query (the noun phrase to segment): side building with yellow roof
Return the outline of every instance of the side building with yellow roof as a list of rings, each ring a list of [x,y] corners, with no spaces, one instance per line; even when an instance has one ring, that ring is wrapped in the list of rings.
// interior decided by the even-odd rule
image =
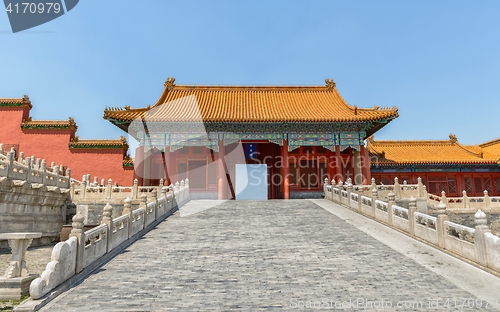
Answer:
[[[485,190],[491,195],[500,197],[500,139],[477,145],[461,145],[454,134],[450,134],[449,140],[405,141],[386,141],[376,140],[372,137],[368,138],[367,145],[370,156],[372,177],[379,183],[388,184],[393,184],[393,180],[396,176],[400,182],[406,181],[410,184],[416,183],[420,176],[429,193],[439,194],[443,191],[450,196],[461,196],[464,189],[468,196],[483,196]]]

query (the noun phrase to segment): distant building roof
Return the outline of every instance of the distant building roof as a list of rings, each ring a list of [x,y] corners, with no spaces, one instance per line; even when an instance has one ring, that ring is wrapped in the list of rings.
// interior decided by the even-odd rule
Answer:
[[[401,164],[495,164],[499,163],[500,158],[500,154],[494,154],[480,146],[465,146],[459,143],[455,135],[450,135],[450,140],[432,140],[410,141],[375,141],[372,137],[367,140],[368,144],[367,147],[370,154],[377,157],[377,160],[371,159],[372,163],[380,165]]]
[[[18,107],[24,106],[29,107],[30,110],[32,107],[31,101],[27,95],[23,95],[25,96],[22,98],[0,98],[0,107],[11,106],[11,107],[20,106]]]

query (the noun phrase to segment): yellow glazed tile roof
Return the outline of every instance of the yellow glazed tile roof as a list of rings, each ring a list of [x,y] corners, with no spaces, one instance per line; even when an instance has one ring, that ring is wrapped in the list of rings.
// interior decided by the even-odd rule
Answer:
[[[31,101],[27,95],[23,95],[25,96],[22,98],[0,98],[0,106],[28,106],[31,110],[32,106]]]
[[[398,108],[382,108],[377,107],[369,109],[350,106],[341,96],[337,90],[333,80],[326,80],[326,86],[197,86],[175,85],[174,79],[167,79],[163,93],[155,105],[148,112],[149,108],[132,109],[128,107],[123,108],[107,108],[104,113],[104,118],[109,120],[128,121],[143,117],[150,121],[174,121],[185,122],[200,121],[200,117],[204,122],[347,122],[383,120],[396,118],[398,114]]]
[[[72,148],[117,148],[128,149],[128,145],[125,137],[123,136],[119,139],[115,140],[111,139],[112,140],[101,139],[103,140],[80,140],[78,136],[75,136],[69,143],[69,147]]]
[[[377,162],[372,159],[372,163],[385,164],[458,164],[477,163],[498,164],[500,156],[487,152],[479,146],[466,146],[459,144],[454,135],[450,135],[450,140],[405,141],[376,141],[369,137],[367,146],[370,154],[377,157]]]
[[[70,129],[74,131],[78,128],[73,118],[70,117],[68,120],[33,120],[29,117],[22,121],[20,125],[22,129]]]
[[[487,152],[498,156],[499,158],[500,156],[500,139],[495,139],[497,140],[490,141],[479,145],[483,150]]]

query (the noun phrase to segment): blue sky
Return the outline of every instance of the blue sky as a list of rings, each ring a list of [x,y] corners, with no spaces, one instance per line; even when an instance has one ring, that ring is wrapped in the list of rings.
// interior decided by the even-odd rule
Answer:
[[[0,97],[20,97],[28,93],[34,105],[31,114],[34,119],[66,119],[70,116],[74,117],[79,127],[77,134],[82,139],[117,138],[124,133],[101,117],[106,106],[144,107],[155,102],[161,94],[166,76],[175,77],[178,84],[269,85],[324,85],[324,78],[334,78],[339,91],[347,102],[358,107],[399,106],[400,116],[376,134],[376,139],[412,140],[417,139],[448,139],[448,134],[455,133],[462,144],[477,144],[500,137],[498,122],[500,114],[500,1],[494,1],[289,1],[250,1],[82,0],[72,11],[53,21],[23,32],[12,34],[6,13],[0,13]]]

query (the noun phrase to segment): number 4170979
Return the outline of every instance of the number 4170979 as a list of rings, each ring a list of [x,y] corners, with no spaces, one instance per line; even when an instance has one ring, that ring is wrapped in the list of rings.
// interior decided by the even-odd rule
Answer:
[[[25,14],[44,14],[53,13],[57,14],[61,12],[61,7],[60,3],[32,3],[26,2],[28,3],[24,3],[18,4],[20,3],[11,4],[13,3],[8,3],[6,7],[6,11],[10,14],[20,14],[18,13]]]

